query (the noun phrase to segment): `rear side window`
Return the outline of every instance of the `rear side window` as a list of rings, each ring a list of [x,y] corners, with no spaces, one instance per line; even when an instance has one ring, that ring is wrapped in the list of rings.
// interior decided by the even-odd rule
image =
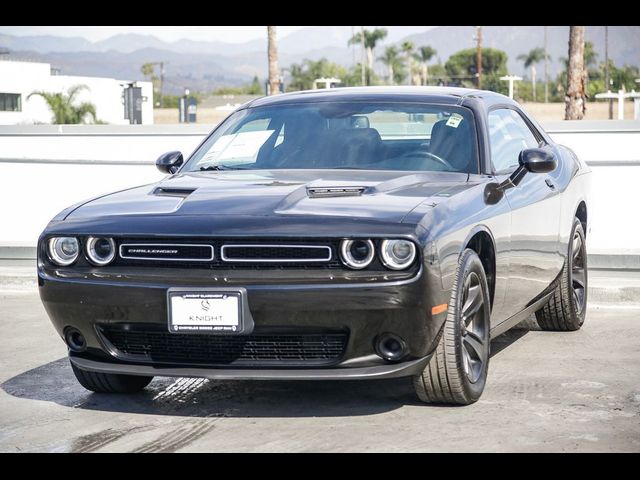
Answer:
[[[519,166],[518,158],[521,151],[525,149],[538,147],[539,143],[532,131],[516,111],[509,109],[497,109],[489,113],[488,118],[491,153],[491,157],[496,173],[509,173]]]

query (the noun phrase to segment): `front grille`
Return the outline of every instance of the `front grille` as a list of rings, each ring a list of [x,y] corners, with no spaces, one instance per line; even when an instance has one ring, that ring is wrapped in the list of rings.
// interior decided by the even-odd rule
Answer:
[[[258,245],[242,244],[238,245],[229,244],[221,246],[221,257],[223,261],[236,262],[258,262],[262,263],[277,262],[326,262],[331,260],[332,254],[331,247],[327,246],[285,245]]]
[[[202,269],[331,269],[345,268],[339,260],[338,254],[340,239],[266,239],[254,238],[250,240],[233,238],[228,239],[171,237],[151,238],[121,237],[115,239],[120,253],[113,264],[117,266],[164,267],[196,267]]]
[[[99,329],[102,336],[117,350],[116,356],[124,359],[146,363],[181,364],[215,366],[250,366],[257,367],[280,366],[324,366],[338,363],[344,354],[348,338],[347,332],[319,333],[291,333],[269,332],[240,336],[226,335],[220,336],[208,334],[181,334],[169,333],[166,329],[152,325],[103,325]]]

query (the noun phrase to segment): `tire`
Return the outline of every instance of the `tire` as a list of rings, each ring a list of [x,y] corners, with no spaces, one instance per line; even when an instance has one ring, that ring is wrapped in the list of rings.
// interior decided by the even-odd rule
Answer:
[[[586,312],[588,289],[588,279],[586,241],[583,228],[579,219],[575,218],[572,227],[566,260],[558,283],[552,296],[542,308],[536,312],[537,323],[544,331],[575,331],[580,329],[584,322]]]
[[[78,381],[85,389],[99,393],[133,393],[141,391],[150,383],[153,378],[152,376],[141,376],[101,373],[84,370],[77,367],[71,362],[72,369]]]
[[[466,248],[460,258],[448,310],[442,334],[433,356],[423,372],[413,378],[414,389],[422,402],[461,405],[468,405],[477,401],[483,392],[486,381],[489,360],[490,340],[490,302],[488,284],[483,266],[476,252]],[[474,302],[468,303],[469,298],[477,298],[479,303]],[[470,296],[472,287],[474,293]]]

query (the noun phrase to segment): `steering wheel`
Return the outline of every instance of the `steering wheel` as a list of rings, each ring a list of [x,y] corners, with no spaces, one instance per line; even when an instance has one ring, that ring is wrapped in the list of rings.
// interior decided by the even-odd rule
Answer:
[[[423,159],[433,161],[442,165],[449,171],[456,171],[456,169],[446,160],[442,158],[437,155],[427,151],[419,150],[408,152],[401,156],[404,157],[411,158],[411,157]]]

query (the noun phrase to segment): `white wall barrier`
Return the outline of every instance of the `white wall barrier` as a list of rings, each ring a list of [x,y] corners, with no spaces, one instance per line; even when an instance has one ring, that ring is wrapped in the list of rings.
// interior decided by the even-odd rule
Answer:
[[[163,176],[153,166],[155,159],[165,151],[180,150],[187,156],[213,127],[206,125],[100,126],[0,126],[0,247],[33,247],[40,233],[52,217],[63,208],[88,198],[113,191],[156,181]],[[592,203],[589,214],[593,220],[589,243],[590,254],[627,256],[640,258],[640,223],[635,208],[640,202],[640,122],[626,121],[584,121],[580,122],[549,122],[543,125],[555,140],[570,147],[591,166],[594,173]]]

